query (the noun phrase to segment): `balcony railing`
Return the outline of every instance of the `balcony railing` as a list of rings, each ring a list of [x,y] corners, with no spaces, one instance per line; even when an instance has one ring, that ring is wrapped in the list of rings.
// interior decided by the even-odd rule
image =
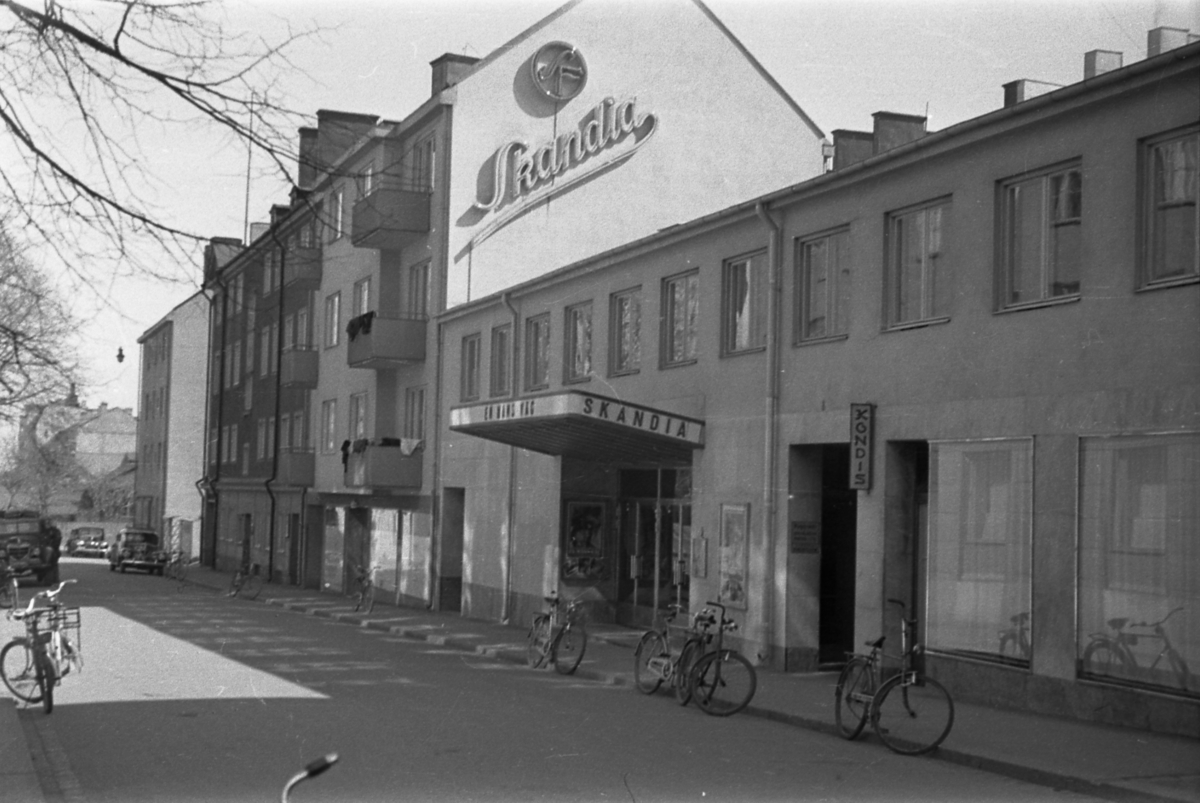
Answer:
[[[291,287],[298,284],[309,285],[316,285],[320,283],[322,276],[322,265],[319,247],[293,247],[287,251],[283,266],[283,283],[285,287]]]
[[[314,451],[310,448],[291,447],[279,450],[275,482],[280,485],[297,486],[310,486],[314,485],[315,467],[315,460]]]
[[[350,320],[348,327],[347,364],[351,367],[377,370],[391,368],[405,364],[425,361],[427,320],[423,315],[404,318],[382,318],[371,311]]]
[[[422,443],[384,438],[379,443],[362,440],[353,442],[346,456],[345,483],[347,487],[416,492],[420,490],[422,482]]]
[[[353,206],[351,234],[352,244],[357,247],[383,249],[401,249],[430,231],[431,192],[427,188],[385,179],[369,194],[357,201]]]
[[[280,367],[280,382],[283,387],[303,389],[315,389],[317,385],[319,360],[318,351],[311,347],[297,347],[283,351],[281,356]]]

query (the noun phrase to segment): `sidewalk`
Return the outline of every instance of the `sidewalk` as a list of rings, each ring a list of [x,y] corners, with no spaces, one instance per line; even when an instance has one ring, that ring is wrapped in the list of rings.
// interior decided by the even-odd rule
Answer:
[[[1200,743],[1194,740],[956,702],[955,725],[945,743],[933,754],[936,758],[1033,783],[1114,800],[1200,803]],[[378,601],[372,615],[355,614],[346,597],[293,587],[268,585],[256,602],[384,631],[437,645],[482,654],[501,660],[525,663],[525,629],[465,619],[455,614],[395,607]],[[760,669],[758,688],[750,707],[737,716],[757,716],[836,737],[833,708],[834,673],[785,674]],[[633,649],[642,632],[614,625],[588,623],[589,643],[576,677],[598,682],[632,687]],[[37,790],[37,780],[24,745],[24,738],[13,707],[0,694],[0,803],[41,800],[40,794],[21,794],[28,780]],[[189,573],[188,582],[222,591],[228,588],[231,575],[200,568]]]

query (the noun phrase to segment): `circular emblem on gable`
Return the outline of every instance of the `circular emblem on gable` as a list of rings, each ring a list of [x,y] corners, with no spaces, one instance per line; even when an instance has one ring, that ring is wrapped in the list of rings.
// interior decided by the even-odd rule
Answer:
[[[567,101],[577,96],[583,90],[587,80],[587,66],[582,54],[573,46],[563,42],[551,42],[540,48],[531,62],[532,77],[536,87],[549,98],[556,101]]]

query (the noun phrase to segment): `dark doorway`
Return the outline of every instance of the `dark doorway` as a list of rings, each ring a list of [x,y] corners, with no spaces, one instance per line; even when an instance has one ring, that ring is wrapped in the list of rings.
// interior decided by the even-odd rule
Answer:
[[[830,445],[822,448],[821,492],[821,532],[819,650],[818,660],[821,665],[844,662],[845,653],[854,651],[854,630],[856,555],[856,520],[857,492],[848,488],[850,451],[847,445]]]
[[[301,549],[300,526],[301,516],[297,512],[287,515],[287,541],[288,557],[287,582],[291,585],[298,585],[300,581],[300,561]]]
[[[443,492],[442,529],[437,591],[438,609],[442,611],[458,612],[462,611],[462,593],[465,501],[465,488],[457,487],[446,487]]]
[[[685,612],[689,605],[689,566],[691,543],[691,469],[665,469],[629,469],[621,471],[618,511],[618,594],[617,621],[622,624],[647,627],[654,623],[656,612],[665,612],[671,604],[679,604]]]

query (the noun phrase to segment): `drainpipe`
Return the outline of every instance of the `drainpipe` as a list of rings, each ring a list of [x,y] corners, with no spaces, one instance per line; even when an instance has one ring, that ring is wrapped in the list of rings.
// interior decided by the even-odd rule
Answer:
[[[217,381],[217,441],[215,469],[211,490],[213,501],[212,551],[209,566],[215,569],[217,565],[217,546],[219,542],[220,512],[220,499],[219,484],[221,477],[224,438],[222,432],[224,410],[227,339],[229,308],[228,287],[222,271],[215,282],[220,288],[221,321],[219,361],[220,365]],[[202,534],[202,553],[204,551]]]
[[[284,311],[284,277],[286,264],[286,249],[279,239],[277,228],[271,227],[272,240],[279,253],[279,260],[277,320],[274,324],[277,332],[275,360],[274,419],[272,430],[272,468],[270,477],[265,480],[264,486],[270,500],[268,548],[267,582],[273,581],[276,546],[277,499],[272,485],[278,478],[278,468],[281,400],[282,391],[281,386],[282,326]]]
[[[512,572],[514,537],[514,531],[516,520],[516,506],[518,493],[517,474],[518,450],[516,446],[509,446],[509,462],[504,554],[504,577],[501,622],[508,625],[511,615]],[[519,377],[518,363],[519,355],[519,339],[518,334],[519,314],[511,300],[511,293],[506,291],[500,298],[512,317],[511,336],[511,393],[515,398]]]
[[[763,609],[760,637],[763,652],[759,656],[761,660],[770,662],[774,634],[776,566],[775,560],[777,523],[776,489],[778,482],[777,458],[780,348],[779,317],[782,267],[781,226],[768,212],[764,203],[760,201],[756,205],[756,213],[768,230],[768,267],[769,273],[767,315],[766,383],[764,425],[764,479],[763,490],[764,564]]]

